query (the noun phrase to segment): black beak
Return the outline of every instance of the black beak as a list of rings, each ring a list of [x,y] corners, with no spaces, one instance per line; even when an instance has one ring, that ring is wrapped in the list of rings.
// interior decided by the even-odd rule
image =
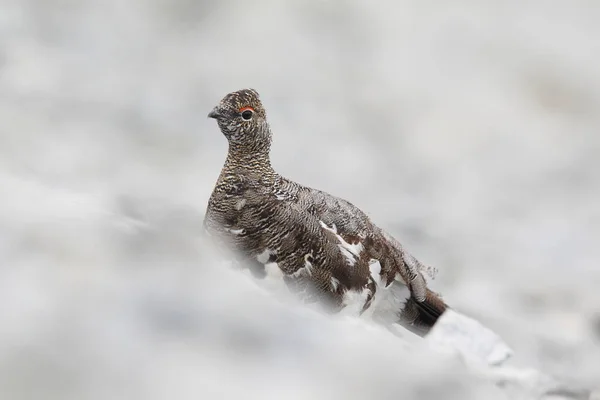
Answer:
[[[212,118],[217,119],[221,117],[222,115],[217,108],[215,108],[208,114],[208,118]]]

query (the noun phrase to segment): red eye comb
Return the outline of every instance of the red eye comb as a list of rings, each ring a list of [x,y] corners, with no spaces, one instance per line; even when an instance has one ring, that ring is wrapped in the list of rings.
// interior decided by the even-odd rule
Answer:
[[[254,111],[254,108],[249,106],[244,107],[240,108],[239,112],[240,111],[241,112],[248,111],[246,110]]]

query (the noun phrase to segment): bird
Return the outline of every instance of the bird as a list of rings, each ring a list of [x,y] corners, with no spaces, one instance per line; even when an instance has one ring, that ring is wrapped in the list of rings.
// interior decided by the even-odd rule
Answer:
[[[238,264],[248,269],[256,279],[264,278],[269,271],[275,271],[288,288],[306,303],[316,303],[328,312],[354,314],[358,316],[369,314],[375,320],[387,325],[397,324],[420,336],[425,336],[449,307],[440,295],[429,288],[427,278],[433,279],[438,269],[423,264],[404,249],[397,239],[373,223],[363,211],[348,201],[319,190],[308,187],[279,175],[270,164],[272,132],[258,92],[253,89],[242,89],[225,95],[207,116],[215,120],[228,142],[228,154],[209,200],[203,223],[204,231],[221,247],[232,251]]]

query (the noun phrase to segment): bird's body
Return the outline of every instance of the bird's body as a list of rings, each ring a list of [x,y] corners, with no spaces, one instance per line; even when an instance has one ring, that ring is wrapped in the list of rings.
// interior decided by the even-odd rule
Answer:
[[[216,118],[223,133],[229,140],[229,153],[208,204],[205,220],[206,230],[220,242],[235,251],[243,265],[247,265],[256,277],[263,277],[267,269],[279,270],[284,281],[306,301],[318,301],[333,311],[352,309],[359,315],[368,310],[374,314],[387,315],[388,322],[397,322],[420,334],[426,333],[447,307],[438,295],[428,289],[424,275],[433,275],[434,271],[406,253],[398,241],[372,223],[366,214],[349,202],[324,192],[306,187],[285,178],[276,173],[271,166],[269,158],[271,135],[265,112],[255,90],[247,89],[227,95],[209,116]],[[389,321],[390,311],[393,321]]]

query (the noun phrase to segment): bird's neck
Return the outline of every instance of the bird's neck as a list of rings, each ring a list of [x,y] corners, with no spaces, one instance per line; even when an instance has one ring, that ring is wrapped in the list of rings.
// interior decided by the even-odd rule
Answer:
[[[222,175],[251,175],[255,174],[261,178],[261,180],[269,180],[274,179],[277,175],[271,166],[269,149],[258,150],[250,151],[246,149],[241,149],[230,145],[226,161],[223,168]]]

